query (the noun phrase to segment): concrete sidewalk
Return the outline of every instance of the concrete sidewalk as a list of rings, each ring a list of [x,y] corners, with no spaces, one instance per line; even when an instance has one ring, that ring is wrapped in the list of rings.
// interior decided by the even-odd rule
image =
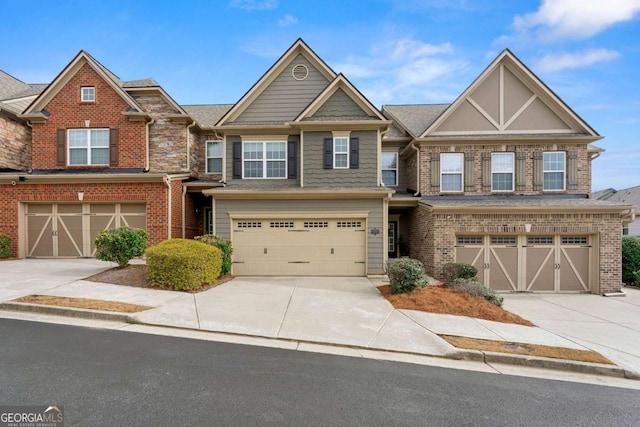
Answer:
[[[238,278],[218,287],[196,294],[115,285],[85,281],[80,279],[111,267],[105,263],[94,260],[53,261],[41,260],[21,260],[0,262],[4,277],[0,285],[0,301],[5,309],[45,310],[41,306],[19,307],[5,301],[31,294],[38,294],[106,300],[150,306],[154,309],[120,317],[132,323],[196,330],[301,343],[308,346],[319,345],[341,346],[366,351],[380,351],[481,361],[487,363],[507,363],[640,378],[640,364],[634,364],[627,353],[601,352],[624,369],[608,366],[456,349],[437,335],[441,334],[592,350],[591,343],[547,328],[529,327],[462,317],[405,310],[396,310],[380,294],[372,282],[365,278],[324,278],[320,277]],[[527,301],[538,301],[541,297],[526,299],[519,296],[507,296],[508,308],[537,323],[534,315],[517,311],[528,309]],[[57,314],[91,316],[92,312],[80,313],[71,309],[60,309]],[[603,297],[583,295],[565,295],[566,298],[592,297],[602,301]],[[618,333],[605,329],[614,341]]]

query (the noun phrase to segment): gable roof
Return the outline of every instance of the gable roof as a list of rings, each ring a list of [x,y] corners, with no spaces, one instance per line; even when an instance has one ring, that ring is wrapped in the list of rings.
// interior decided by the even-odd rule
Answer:
[[[604,200],[612,202],[616,202],[630,204],[636,206],[640,208],[640,185],[633,187],[617,190],[611,188],[592,193],[591,198],[599,200]]]
[[[24,115],[35,114],[39,114],[44,107],[57,93],[79,70],[86,63],[108,83],[119,96],[136,112],[143,112],[143,108],[124,90],[122,81],[113,73],[101,64],[85,51],[81,50],[72,60],[53,80],[46,88],[25,110]]]
[[[376,107],[356,88],[351,83],[341,72],[295,119],[294,122],[299,122],[305,119],[309,119],[340,89],[370,117],[376,118],[380,120],[387,120]]]
[[[241,115],[244,111],[270,84],[291,62],[298,54],[302,54],[327,80],[331,81],[336,78],[336,73],[319,57],[310,48],[300,37],[240,99],[219,121],[217,124],[219,126],[233,121]]]
[[[0,108],[13,114],[19,114],[25,109],[27,105],[31,103],[36,96],[42,92],[47,85],[45,84],[26,84],[13,76],[1,70],[0,71]]]
[[[231,109],[234,104],[213,104],[209,105],[182,105],[183,109],[194,118],[201,128],[209,128],[214,127],[221,117]]]
[[[392,119],[413,138],[418,138],[451,104],[414,104],[410,105],[383,105],[383,114]]]
[[[489,130],[477,132],[497,134],[527,133],[523,131],[512,131],[507,129],[519,115],[535,102],[542,108],[550,109],[562,122],[566,123],[568,129],[559,131],[554,130],[555,133],[578,133],[584,136],[589,136],[596,140],[601,136],[579,116],[558,96],[512,53],[509,49],[504,49],[495,59],[448,108],[422,132],[417,137],[425,138],[433,135],[443,123],[458,110],[469,104],[468,109],[487,119]],[[505,118],[502,110],[497,120],[481,108],[470,96],[498,69],[502,72],[501,66],[506,67],[526,88],[530,90],[533,94],[511,118]],[[502,77],[500,81],[500,108],[504,109],[503,86]]]

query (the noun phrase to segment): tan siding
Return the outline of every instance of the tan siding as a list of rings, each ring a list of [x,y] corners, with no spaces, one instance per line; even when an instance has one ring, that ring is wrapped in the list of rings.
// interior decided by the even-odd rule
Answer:
[[[248,122],[281,121],[293,120],[299,113],[311,103],[321,91],[325,89],[329,82],[303,55],[299,54],[285,69],[254,101],[238,118],[235,122],[239,123]],[[299,64],[303,64],[309,69],[309,76],[304,80],[295,80],[292,75],[292,68]]]
[[[495,131],[496,127],[492,124],[473,106],[469,102],[465,100],[438,128],[436,131]]]
[[[373,131],[353,131],[350,136],[359,138],[359,169],[323,169],[323,138],[332,138],[332,132],[304,132],[304,187],[310,187],[352,188],[377,187],[377,170],[378,166],[377,155],[377,133]]]
[[[367,274],[378,274],[383,272],[383,234],[385,230],[383,226],[383,199],[365,199],[359,200],[352,200],[216,200],[215,224],[216,228],[214,232],[221,237],[230,239],[231,224],[228,212],[238,211],[247,212],[284,212],[288,211],[309,212],[316,212],[318,218],[322,218],[322,212],[351,211],[369,211],[369,216],[367,222]],[[381,233],[374,235],[370,232],[376,227]]]

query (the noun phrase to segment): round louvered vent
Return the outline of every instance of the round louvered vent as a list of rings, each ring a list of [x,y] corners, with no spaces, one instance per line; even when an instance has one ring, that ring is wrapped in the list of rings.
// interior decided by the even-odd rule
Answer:
[[[300,81],[304,80],[308,77],[309,71],[307,67],[303,64],[298,64],[293,67],[292,72],[293,78]]]

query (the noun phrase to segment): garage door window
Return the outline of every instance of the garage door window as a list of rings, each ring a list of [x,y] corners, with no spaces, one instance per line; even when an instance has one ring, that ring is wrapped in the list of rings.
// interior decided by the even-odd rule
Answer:
[[[69,165],[109,165],[109,129],[70,129],[68,132],[68,161]]]
[[[243,178],[279,178],[286,179],[287,175],[287,146],[286,142],[243,142]]]

